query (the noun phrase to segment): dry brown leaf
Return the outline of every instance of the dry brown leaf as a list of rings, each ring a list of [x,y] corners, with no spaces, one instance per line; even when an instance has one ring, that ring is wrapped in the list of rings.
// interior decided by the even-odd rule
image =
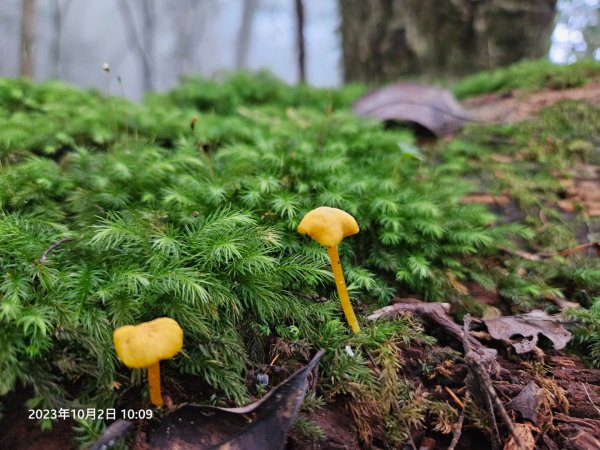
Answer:
[[[505,405],[507,409],[511,409],[519,412],[523,418],[530,420],[537,424],[538,416],[538,412],[540,401],[540,387],[535,382],[530,381],[521,391],[518,395]]]
[[[531,351],[537,346],[540,333],[552,342],[555,349],[559,350],[565,347],[571,338],[571,333],[564,328],[557,317],[553,317],[540,310],[534,310],[529,313],[515,316],[506,316],[487,320],[483,319],[491,336],[495,339],[501,340],[510,343],[514,348],[517,354],[523,354]]]
[[[465,123],[471,120],[470,115],[453,96],[451,92],[431,85],[423,85],[408,83],[400,83],[371,91],[360,98],[353,104],[352,110],[357,116],[374,118],[383,121],[393,121],[415,123],[425,127],[437,136],[448,134],[460,129]]]

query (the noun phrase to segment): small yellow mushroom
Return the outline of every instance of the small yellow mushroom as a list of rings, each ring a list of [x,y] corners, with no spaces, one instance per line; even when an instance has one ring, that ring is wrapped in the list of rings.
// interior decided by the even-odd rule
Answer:
[[[360,329],[359,325],[351,305],[343,274],[337,246],[345,237],[359,233],[359,227],[353,216],[340,209],[322,206],[315,209],[307,213],[300,223],[297,230],[301,234],[307,234],[322,245],[326,247],[329,255],[336,284],[342,307],[349,325],[354,333],[358,333]]]
[[[152,321],[133,326],[129,325],[118,328],[113,332],[113,340],[118,357],[125,365],[131,368],[148,368],[148,379],[150,391],[150,399],[153,404],[161,408],[164,404],[161,393],[160,378],[160,360],[170,359],[180,351],[183,345],[183,331],[175,320],[168,318],[158,318]]]

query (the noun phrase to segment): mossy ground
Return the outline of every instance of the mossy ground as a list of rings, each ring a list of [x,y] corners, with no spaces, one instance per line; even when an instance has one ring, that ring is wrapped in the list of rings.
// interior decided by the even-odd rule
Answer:
[[[149,96],[141,106],[93,92],[82,92],[57,83],[38,85],[16,80],[1,80],[0,171],[0,324],[0,388],[2,405],[20,408],[24,398],[30,407],[71,407],[144,406],[146,391],[142,372],[131,372],[117,362],[109,336],[115,327],[167,315],[181,322],[186,338],[184,353],[164,366],[165,387],[176,402],[191,401],[238,405],[265,394],[254,377],[277,356],[275,383],[299,366],[319,347],[327,349],[316,392],[305,404],[305,413],[322,407],[348,411],[357,442],[396,446],[418,429],[446,442],[459,413],[449,396],[432,394],[432,381],[462,359],[439,334],[437,345],[418,320],[410,317],[368,325],[363,317],[398,295],[451,302],[457,318],[466,312],[481,316],[490,305],[510,314],[538,307],[556,311],[555,300],[563,298],[589,306],[600,293],[600,265],[589,251],[564,257],[557,252],[598,237],[598,218],[591,216],[583,199],[567,195],[564,180],[580,179],[582,170],[598,168],[599,108],[582,101],[555,104],[527,122],[509,125],[472,124],[454,138],[422,149],[424,160],[401,150],[416,143],[409,131],[387,129],[352,117],[346,110],[364,88],[352,85],[342,91],[287,87],[269,75],[238,74],[221,84],[190,79],[170,94]],[[294,232],[304,213],[319,205],[341,207],[356,216],[362,233],[342,243],[341,252],[351,295],[364,331],[352,337],[343,321],[324,250]],[[597,63],[583,63],[568,69],[534,63],[472,78],[455,87],[460,96],[505,89],[579,86],[597,73]],[[579,349],[597,348],[600,339],[595,315],[583,313],[590,326],[578,332]],[[74,424],[78,438],[90,443],[106,424],[84,420]],[[296,427],[296,437],[319,440],[320,431],[304,418]],[[473,192],[507,199],[503,203],[477,204],[467,200]],[[520,258],[519,251],[553,256],[536,261]],[[493,293],[484,306],[480,292]],[[344,350],[347,344],[355,350],[353,358]]]

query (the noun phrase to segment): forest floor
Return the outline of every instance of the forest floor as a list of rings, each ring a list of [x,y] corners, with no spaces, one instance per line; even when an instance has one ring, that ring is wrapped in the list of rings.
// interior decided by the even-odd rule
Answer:
[[[462,411],[466,418],[462,424],[450,430],[432,430],[429,416],[410,433],[412,441],[405,448],[428,450],[449,448],[454,437],[459,438],[455,449],[503,448],[507,450],[519,449],[511,433],[519,437],[523,449],[573,449],[588,450],[600,447],[600,369],[589,369],[579,356],[567,350],[554,350],[548,339],[542,339],[526,356],[518,355],[510,342],[493,339],[483,320],[473,319],[472,339],[465,343],[461,338],[461,329],[451,316],[454,312],[424,307],[419,301],[398,296],[392,305],[396,313],[415,315],[423,319],[426,333],[435,337],[438,342],[432,347],[416,345],[403,349],[403,363],[400,373],[424,397],[445,401]],[[493,123],[516,123],[536,117],[544,108],[565,100],[584,101],[600,107],[600,78],[584,86],[571,89],[482,95],[464,101],[463,106],[474,114],[478,121]],[[315,449],[348,450],[389,448],[378,424],[372,424],[372,437],[370,447],[360,442],[352,415],[346,404],[336,403],[302,414],[312,420],[323,431],[323,437],[310,439],[293,430],[288,441],[287,449]],[[586,163],[572,168],[572,177],[556,176],[564,187],[564,198],[556,204],[557,212],[568,217],[580,204],[590,218],[600,216],[600,166]],[[71,423],[67,420],[49,432],[41,432],[36,421],[7,416],[5,420],[14,425],[0,440],[0,448],[57,449],[69,448],[72,441]],[[481,194],[466,197],[465,202],[485,203],[493,207],[498,215],[514,216],[514,202],[510,195],[486,192],[484,185]],[[477,301],[497,311],[508,311],[499,294],[465,282],[463,287]],[[468,394],[480,405],[498,398],[508,414],[503,418],[497,409],[488,418],[470,416],[464,400]],[[491,158],[503,164],[509,164],[520,157],[499,154]],[[547,258],[545,254],[532,254],[524,250],[516,255],[507,253],[506,257]],[[579,248],[590,258],[598,257],[597,247]],[[444,139],[445,145],[462,136],[458,134]],[[493,415],[497,421],[497,432],[493,431]],[[287,361],[283,357],[276,365],[285,366]],[[430,366],[429,371],[422,370],[425,360]],[[558,308],[571,305],[568,300]],[[487,380],[480,372],[491,374]],[[491,425],[490,432],[481,431]],[[487,357],[496,351],[492,359]]]
[[[600,79],[597,79],[583,86],[569,89],[559,90],[547,88],[538,92],[518,91],[512,91],[500,94],[496,93],[486,94],[464,100],[461,104],[474,115],[477,120],[485,122],[510,123],[519,122],[530,118],[538,113],[543,109],[558,102],[567,100],[584,101],[600,106]]]
[[[402,374],[417,389],[423,389],[425,397],[445,401],[462,409],[466,391],[493,389],[506,409],[514,431],[520,437],[522,449],[600,449],[600,370],[587,367],[579,356],[566,349],[556,351],[547,340],[527,356],[517,355],[508,341],[501,342],[491,337],[482,321],[477,321],[478,331],[471,331],[484,348],[494,349],[497,353],[492,362],[491,384],[487,387],[469,379],[470,369],[464,358],[459,362],[443,356],[455,351],[465,356],[467,350],[459,338],[441,325],[439,316],[428,314],[417,314],[424,319],[427,333],[438,338],[435,348],[410,347],[404,351]],[[464,100],[462,104],[480,123],[513,124],[534,119],[544,109],[562,101],[581,101],[600,107],[600,78],[584,86],[563,90],[519,91],[497,94],[486,94]],[[446,434],[432,431],[426,420],[412,435],[412,441],[402,448],[425,450],[448,449],[454,435],[461,437],[454,448],[469,450],[489,448],[519,449],[495,406],[499,432],[496,439],[473,425],[477,418],[469,417],[468,409],[462,428]],[[326,433],[326,438],[318,443],[300,439],[292,432],[289,444],[290,449],[304,449],[357,450],[364,447],[356,436],[352,414],[342,405],[330,405],[308,415]],[[573,166],[570,178],[557,177],[565,189],[565,198],[557,203],[557,210],[568,217],[578,204],[584,207],[588,218],[600,217],[600,166],[593,164]],[[484,192],[467,196],[464,201],[488,204],[510,221],[517,214],[510,196]],[[498,293],[487,291],[475,285],[467,285],[470,294],[478,302],[498,310],[507,310]],[[371,449],[388,448],[385,441],[374,425]],[[425,377],[420,363],[433,358],[439,364]],[[399,312],[414,305],[414,299],[395,298]],[[500,163],[511,163],[513,159],[503,154],[491,156]],[[600,256],[600,251],[592,249],[586,256],[593,258]],[[460,132],[445,139],[446,144],[461,136]],[[480,401],[486,402],[481,392],[471,392]],[[541,256],[522,252],[524,258],[537,258]],[[443,320],[453,321],[450,314],[443,314]],[[560,304],[562,308],[576,305],[568,302]],[[405,310],[402,314],[416,314]]]

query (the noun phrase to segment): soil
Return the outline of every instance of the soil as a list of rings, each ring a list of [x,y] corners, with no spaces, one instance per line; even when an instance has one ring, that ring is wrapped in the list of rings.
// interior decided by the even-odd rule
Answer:
[[[512,123],[527,120],[543,109],[557,102],[567,100],[581,100],[600,106],[600,78],[587,84],[576,88],[560,90],[547,89],[531,93],[523,91],[513,91],[501,94],[488,94],[467,99],[461,103],[478,121],[486,122]]]
[[[28,398],[23,391],[10,396],[5,402],[4,415],[0,423],[0,449],[23,450],[73,450],[77,448],[74,438],[73,428],[74,422],[70,420],[59,420],[53,423],[52,430],[42,431],[37,420],[28,418],[28,411],[23,402]]]

